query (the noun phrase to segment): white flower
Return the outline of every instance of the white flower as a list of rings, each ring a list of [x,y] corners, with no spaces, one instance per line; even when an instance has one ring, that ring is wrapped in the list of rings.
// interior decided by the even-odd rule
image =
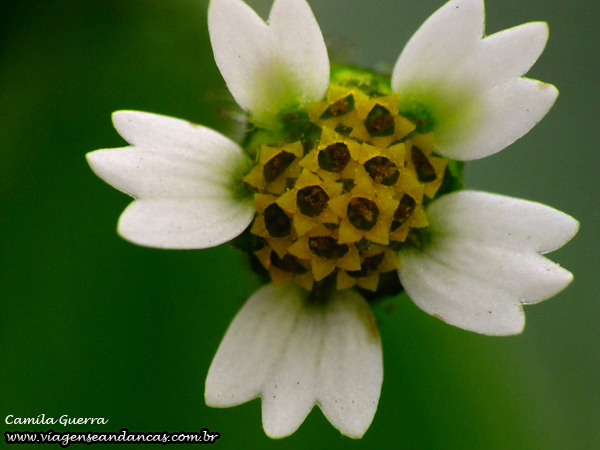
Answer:
[[[542,53],[548,38],[548,25],[543,22],[528,23],[484,37],[484,5],[482,0],[454,0],[447,3],[426,21],[409,41],[396,63],[392,76],[392,87],[397,92],[407,94],[407,108],[425,104],[436,118],[436,149],[440,154],[458,160],[478,159],[498,152],[525,134],[543,118],[552,106],[558,94],[555,86],[523,77]]]
[[[460,191],[434,197],[441,181],[427,192],[414,155],[402,174],[415,182],[393,191],[380,180],[393,179],[391,172],[357,176],[367,165],[353,136],[342,138],[312,117],[332,143],[347,142],[356,168],[351,180],[361,191],[358,211],[376,216],[388,207],[387,228],[359,227],[350,216],[352,194],[342,194],[338,170],[314,165],[298,143],[282,142],[283,147],[260,146],[259,162],[249,160],[259,150],[244,148],[215,131],[177,119],[142,112],[120,111],[112,116],[116,128],[132,147],[94,151],[87,156],[92,169],[109,184],[136,198],[119,219],[118,233],[137,244],[161,248],[208,248],[228,241],[245,231],[258,211],[254,234],[272,237],[261,260],[273,277],[282,266],[298,284],[264,285],[248,301],[230,325],[210,368],[206,383],[206,403],[227,408],[261,396],[265,433],[274,438],[292,434],[317,404],[331,423],[348,437],[359,438],[366,432],[375,414],[383,377],[381,344],[370,306],[356,290],[307,291],[329,273],[346,273],[344,283],[357,283],[350,275],[367,280],[364,254],[359,259],[358,240],[367,238],[384,248],[391,239],[390,224],[400,210],[409,215],[420,208],[421,219],[411,219],[415,246],[401,245],[399,279],[412,300],[423,310],[455,326],[485,334],[500,335],[520,333],[525,323],[522,305],[547,299],[567,286],[573,275],[540,255],[563,246],[577,232],[578,223],[568,215],[541,204],[480,192]],[[392,111],[391,130],[403,129],[403,143],[417,124],[416,133],[434,133],[436,153],[457,160],[479,159],[499,151],[529,131],[550,109],[558,93],[553,86],[523,77],[544,49],[549,30],[544,23],[530,23],[485,37],[483,0],[451,0],[422,25],[401,54],[392,73],[390,104],[412,123]],[[283,134],[282,113],[296,112],[329,95],[330,71],[324,40],[306,0],[275,0],[267,25],[242,0],[210,0],[209,31],[217,65],[237,103],[249,114],[249,120],[271,140]],[[271,205],[278,210],[274,225],[291,227],[288,214],[300,207],[284,195],[285,178],[276,190],[267,169],[277,176],[300,180],[291,193],[317,186],[321,209],[292,224],[299,237],[299,227],[321,231],[292,239],[267,229],[266,211]],[[364,128],[378,171],[403,166],[405,145]],[[244,195],[238,183],[252,165],[256,163],[258,195]],[[434,179],[444,174],[445,161],[418,152]],[[312,237],[317,235],[316,257],[303,260]],[[357,102],[327,98],[331,107],[350,108]],[[375,266],[385,257],[386,270],[396,267],[387,248]],[[406,192],[412,199],[403,206],[393,192]],[[394,162],[384,157],[388,146],[398,148]],[[318,252],[332,251],[337,261],[331,263]],[[423,192],[433,199],[423,210]],[[283,160],[305,157],[295,166]],[[318,227],[320,214],[329,227]]]
[[[401,252],[402,267],[399,271],[400,279],[409,296],[423,310],[455,326],[489,335],[504,335],[521,333],[526,319],[521,305],[539,302],[555,295],[572,281],[572,273],[540,255],[560,248],[575,235],[578,229],[578,222],[568,215],[542,204],[483,192],[460,191],[439,198],[427,209],[432,241],[417,252],[410,248]]]
[[[329,83],[329,62],[324,41],[313,14],[305,0],[279,0],[274,3],[269,16],[268,25],[244,2],[237,0],[220,0],[209,3],[209,31],[216,62],[231,92],[238,104],[252,115],[253,122],[269,124],[272,118],[285,108],[321,99],[327,90]]]
[[[181,249],[213,247],[228,241],[240,234],[250,223],[254,214],[253,206],[236,198],[232,181],[237,169],[247,163],[247,158],[239,145],[213,130],[178,119],[147,113],[131,111],[121,111],[113,114],[113,120],[116,130],[134,147],[100,150],[87,154],[88,162],[97,175],[116,188],[136,198],[119,218],[118,231],[123,237],[137,244],[151,247]]]
[[[206,403],[218,407],[228,407],[243,403],[260,396],[262,400],[263,424],[266,433],[273,438],[288,436],[297,429],[317,403],[330,422],[344,434],[356,438],[361,437],[369,426],[376,411],[383,375],[381,344],[374,317],[368,303],[357,293],[349,290],[337,291],[326,305],[317,305],[307,302],[308,291],[291,284],[277,288],[267,284],[250,298],[229,327],[210,368],[206,383]]]

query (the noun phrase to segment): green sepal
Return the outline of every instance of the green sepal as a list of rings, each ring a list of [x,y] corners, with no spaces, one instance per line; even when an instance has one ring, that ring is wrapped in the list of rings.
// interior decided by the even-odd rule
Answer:
[[[464,168],[464,162],[455,160],[447,159],[447,165],[446,167],[443,181],[440,187],[436,193],[435,198],[438,198],[443,195],[464,189],[464,176],[463,172]]]
[[[343,86],[352,86],[356,87],[369,96],[374,97],[386,96],[392,94],[391,85],[391,80],[389,76],[369,70],[362,69],[356,66],[350,65],[331,65],[330,83]]]
[[[261,248],[265,244],[260,240],[263,239],[249,232],[253,224],[253,222],[244,232],[229,242],[232,247],[242,251],[247,255],[252,271],[257,274],[262,284],[266,284],[270,282],[270,278],[269,273],[258,259],[255,252]]]
[[[251,126],[242,144],[242,146],[246,152],[253,160],[257,160],[260,148],[264,145],[269,146],[278,146],[300,141],[303,145],[306,152],[312,148],[312,145],[320,139],[321,129],[309,120],[308,115],[305,110],[292,110],[282,112],[275,123],[273,128],[268,129]]]
[[[244,203],[247,202],[252,201],[254,193],[241,179],[251,171],[254,166],[254,162],[249,158],[245,158],[243,163],[233,170],[231,177],[232,181],[230,187],[233,193],[233,197],[237,200]]]

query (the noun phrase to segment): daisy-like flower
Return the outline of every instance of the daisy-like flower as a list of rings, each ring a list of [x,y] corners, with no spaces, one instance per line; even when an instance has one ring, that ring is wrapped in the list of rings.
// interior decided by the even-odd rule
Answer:
[[[215,60],[234,98],[248,114],[248,132],[241,145],[212,130],[177,119],[142,112],[120,111],[112,116],[117,130],[131,145],[125,148],[100,150],[87,154],[91,167],[103,180],[135,198],[119,219],[118,232],[132,242],[150,247],[185,249],[213,247],[244,234],[243,245],[271,281],[252,295],[229,327],[208,372],[205,396],[209,406],[231,407],[261,396],[264,432],[275,438],[293,434],[316,404],[342,434],[358,439],[367,431],[377,407],[383,375],[381,342],[366,292],[370,299],[405,291],[421,309],[453,325],[488,335],[520,334],[524,325],[523,305],[551,297],[571,283],[572,274],[541,255],[563,246],[579,229],[576,219],[540,203],[462,189],[462,162],[495,154],[529,131],[550,109],[558,94],[554,86],[523,77],[542,52],[548,37],[547,25],[536,21],[485,37],[483,0],[451,0],[423,24],[402,52],[390,77],[348,66],[330,66],[321,32],[306,0],[275,0],[266,23],[241,0],[210,0],[208,23]]]

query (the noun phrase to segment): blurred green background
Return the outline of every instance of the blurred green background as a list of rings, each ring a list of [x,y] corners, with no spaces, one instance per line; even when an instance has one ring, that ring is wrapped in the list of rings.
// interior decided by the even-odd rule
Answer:
[[[111,420],[104,426],[69,426],[70,431],[118,431],[122,426],[134,431],[198,431],[204,427],[222,434],[216,445],[225,448],[376,448],[594,449],[600,447],[600,277],[599,88],[600,51],[597,31],[600,9],[599,1],[487,0],[487,34],[528,21],[543,20],[550,22],[551,36],[547,49],[529,75],[557,85],[562,93],[552,111],[531,133],[497,155],[467,165],[467,186],[543,202],[575,216],[583,224],[578,237],[550,257],[575,273],[575,283],[548,302],[526,308],[527,326],[522,336],[503,338],[481,336],[448,326],[420,311],[410,301],[386,301],[377,308],[384,349],[385,375],[379,409],[365,438],[357,442],[341,436],[316,408],[293,437],[271,442],[262,432],[259,399],[234,409],[210,409],[203,402],[204,380],[212,358],[231,319],[259,283],[246,267],[244,257],[226,246],[202,251],[161,251],[134,246],[120,239],[115,232],[117,217],[131,200],[96,178],[85,162],[86,151],[126,145],[111,126],[110,113],[119,109],[139,109],[187,119],[231,135],[239,135],[236,108],[213,61],[206,26],[207,0],[12,0],[0,5],[0,228],[0,418],[45,416],[102,417]],[[371,67],[390,67],[413,32],[444,1],[438,0],[311,0],[333,57]],[[249,3],[265,16],[272,0],[256,0]],[[3,431],[25,428],[3,424]],[[48,426],[32,426],[30,430],[47,430]]]

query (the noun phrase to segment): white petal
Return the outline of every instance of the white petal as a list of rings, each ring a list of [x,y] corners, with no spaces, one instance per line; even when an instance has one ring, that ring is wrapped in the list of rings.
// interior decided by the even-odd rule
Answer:
[[[306,0],[275,0],[269,16],[269,24],[270,28],[277,38],[277,45],[281,60],[287,71],[293,74],[294,83],[298,84],[298,90],[302,104],[312,101],[320,100],[326,93],[329,84],[330,66],[326,46],[318,24]]]
[[[426,20],[412,37],[406,45],[397,61],[392,74],[392,88],[401,94],[405,91],[404,86],[412,84],[423,77],[429,83],[440,81],[445,79],[448,73],[448,69],[452,70],[457,65],[461,64],[468,55],[475,50],[483,36],[484,28],[484,9],[482,0],[452,0],[447,3]]]
[[[401,111],[408,112],[415,109],[428,110],[434,121],[437,151],[445,156],[459,160],[478,159],[498,152],[525,134],[543,118],[555,101],[558,91],[551,85],[521,78],[535,62],[545,47],[548,36],[547,24],[539,22],[525,24],[483,38],[484,14],[482,0],[452,0],[430,17],[410,40],[397,61],[392,77],[392,87],[401,97]]]
[[[465,116],[468,120],[461,120],[441,127],[436,134],[436,150],[443,155],[456,160],[468,160],[477,159],[496,153],[514,142],[525,134],[543,118],[551,108],[558,95],[558,90],[552,85],[535,80],[524,78],[515,78],[513,81],[493,88],[479,96],[470,113]]]
[[[146,113],[130,111],[121,111],[113,115],[115,126],[122,136],[131,143],[132,147],[94,151],[87,155],[88,162],[97,175],[116,188],[138,199],[125,210],[119,222],[119,232],[124,238],[141,245],[163,248],[205,248],[221,244],[240,234],[252,220],[253,210],[251,204],[236,199],[233,188],[235,174],[246,162],[246,156],[238,145],[215,131],[178,119]]]
[[[453,73],[454,78],[453,82],[460,83],[461,79],[470,79],[469,83],[477,84],[477,87],[481,92],[525,75],[541,55],[548,39],[549,31],[547,23],[543,22],[530,22],[491,35],[478,42],[473,53],[464,57],[464,61],[459,62]]]
[[[570,216],[542,204],[493,194],[469,191],[461,191],[438,198],[426,209],[430,223],[431,241],[421,248],[402,250],[400,256],[403,265],[399,272],[402,284],[411,298],[421,309],[455,326],[485,334],[496,335],[516,334],[522,331],[524,324],[523,304],[538,302],[554,295],[566,287],[572,280],[572,274],[541,255],[561,247],[574,236],[578,229],[578,222]]]
[[[241,234],[250,223],[254,215],[254,211],[251,205],[240,203],[231,198],[207,198],[203,199],[177,198],[150,198],[137,200],[130,204],[121,215],[118,224],[118,232],[124,238],[139,245],[157,248],[174,249],[200,249],[213,247],[229,241]]]
[[[185,158],[198,159],[205,162],[217,163],[222,160],[221,165],[225,167],[229,165],[232,155],[237,155],[238,159],[243,159],[243,151],[237,144],[221,134],[209,128],[180,119],[151,113],[136,111],[116,111],[112,116],[114,126],[122,137],[133,146],[139,147]]]
[[[236,168],[236,154],[229,154],[225,151],[219,156],[221,160],[211,160],[210,155],[199,153],[193,157],[186,158],[174,152],[168,154],[169,148],[160,151],[137,147],[127,147],[114,149],[98,150],[87,155],[88,161],[96,174],[112,186],[136,198],[147,197],[170,197],[189,198],[224,197],[231,188],[232,181],[231,168]],[[232,161],[226,165],[228,155]]]
[[[276,0],[271,11],[268,25],[248,6],[240,0],[212,0],[209,7],[209,29],[215,60],[232,94],[240,106],[251,113],[255,122],[268,124],[273,116],[285,108],[320,100],[326,92],[329,81],[329,64],[326,47],[316,20],[306,0]]]
[[[210,406],[225,407],[241,404],[258,396],[262,396],[263,424],[266,434],[277,439],[292,434],[301,424],[314,405],[318,404],[329,421],[345,435],[358,439],[365,433],[372,420],[377,407],[383,375],[381,343],[372,313],[366,301],[354,291],[336,292],[326,304],[314,304],[309,301],[307,292],[293,285],[278,287],[267,285],[253,295],[238,314],[230,326],[211,365],[206,382],[205,399]]]
[[[117,130],[133,147],[95,151],[87,155],[88,162],[97,175],[116,188],[134,197],[196,197],[225,196],[231,189],[233,175],[246,161],[246,157],[242,149],[234,142],[214,130],[182,120],[154,114],[132,111],[120,111],[113,114],[113,120]]]

